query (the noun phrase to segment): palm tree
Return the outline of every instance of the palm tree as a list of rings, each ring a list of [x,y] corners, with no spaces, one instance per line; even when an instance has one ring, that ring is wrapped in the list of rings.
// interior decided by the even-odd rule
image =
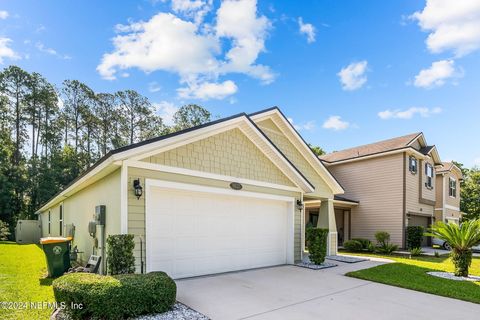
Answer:
[[[472,261],[472,252],[471,248],[480,242],[480,219],[463,222],[460,226],[454,223],[445,223],[441,221],[434,224],[425,235],[435,237],[445,241],[452,247],[451,257],[455,267],[455,276],[468,277],[468,271]]]

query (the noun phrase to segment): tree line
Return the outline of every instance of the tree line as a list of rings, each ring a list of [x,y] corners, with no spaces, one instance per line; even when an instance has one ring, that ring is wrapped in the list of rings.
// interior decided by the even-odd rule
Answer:
[[[40,206],[61,190],[86,169],[111,150],[127,145],[211,121],[211,113],[198,105],[187,105],[180,108],[173,116],[173,125],[168,126],[156,112],[155,108],[148,98],[133,90],[126,90],[113,93],[96,92],[87,85],[77,80],[64,80],[59,89],[37,72],[30,73],[16,66],[9,66],[0,72],[0,219],[12,227],[16,220],[32,218]]]

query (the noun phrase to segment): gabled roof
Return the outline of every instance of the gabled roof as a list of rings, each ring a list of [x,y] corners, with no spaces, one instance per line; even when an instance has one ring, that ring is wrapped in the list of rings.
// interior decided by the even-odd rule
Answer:
[[[456,171],[460,178],[461,179],[463,179],[463,175],[461,169],[457,166],[456,166],[454,162],[443,162],[439,165],[437,165],[435,169],[437,174],[441,174],[449,172]]]
[[[422,132],[419,132],[380,141],[343,150],[334,152],[320,157],[321,160],[328,164],[334,164],[346,161],[352,161],[366,157],[379,156],[385,153],[406,150],[416,151],[425,156],[431,156],[436,164],[440,163],[440,159],[435,145],[428,146],[425,138]],[[421,148],[414,147],[414,142],[418,142]]]
[[[336,178],[331,173],[320,160],[303,138],[293,126],[291,123],[278,107],[275,106],[270,108],[253,113],[248,115],[252,120],[257,121],[269,118],[271,119],[275,116],[282,123],[284,128],[288,128],[287,130],[290,135],[297,142],[293,144],[305,158],[313,167],[315,170],[322,178],[334,194],[342,194],[345,192],[343,188]]]
[[[331,163],[339,161],[377,154],[400,149],[408,147],[421,133],[413,133],[404,136],[398,137],[377,142],[346,149],[321,156],[320,159],[323,161]]]
[[[270,140],[244,112],[236,115],[214,121],[201,125],[151,139],[116,149],[109,152],[57,194],[45,204],[38,211],[43,211],[61,201],[61,199],[69,196],[121,167],[123,160],[134,159],[139,159],[147,156],[146,154],[153,152],[158,152],[158,148],[173,148],[183,144],[189,143],[193,139],[199,139],[217,133],[217,130],[227,130],[228,128],[241,127],[243,132],[256,138],[254,144],[261,148],[264,153],[268,154],[269,159],[284,172],[287,177],[291,180],[304,192],[313,192],[315,188],[302,173],[294,165]]]

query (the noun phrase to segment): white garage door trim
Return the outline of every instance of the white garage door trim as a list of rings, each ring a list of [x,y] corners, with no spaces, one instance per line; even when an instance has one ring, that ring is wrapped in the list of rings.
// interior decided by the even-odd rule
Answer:
[[[286,234],[286,259],[288,264],[294,264],[294,232],[295,198],[293,197],[284,196],[246,191],[228,189],[204,186],[166,181],[153,179],[145,179],[145,186],[146,190],[145,195],[145,210],[146,232],[146,266],[147,272],[152,270],[149,257],[150,257],[153,246],[149,245],[149,235],[151,232],[155,232],[149,224],[149,209],[151,206],[150,196],[152,187],[158,188],[162,188],[166,190],[180,190],[232,196],[241,197],[262,199],[282,201],[287,203],[287,226],[288,228]]]

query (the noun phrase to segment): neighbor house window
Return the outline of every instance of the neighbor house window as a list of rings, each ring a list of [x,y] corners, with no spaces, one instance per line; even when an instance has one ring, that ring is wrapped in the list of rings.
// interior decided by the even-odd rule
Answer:
[[[51,232],[51,213],[49,210],[48,215],[48,233],[50,236]]]
[[[430,164],[428,163],[425,165],[426,179],[427,177],[426,182],[425,184],[427,188],[433,188],[433,176],[434,174],[433,170],[433,166]]]
[[[415,157],[411,156],[409,159],[409,170],[412,174],[416,174],[418,169],[417,163],[417,159]]]
[[[60,229],[59,234],[61,236],[63,236],[63,205],[60,205],[59,210],[59,225]]]
[[[449,196],[452,197],[456,198],[457,183],[456,179],[450,177],[449,180]]]

